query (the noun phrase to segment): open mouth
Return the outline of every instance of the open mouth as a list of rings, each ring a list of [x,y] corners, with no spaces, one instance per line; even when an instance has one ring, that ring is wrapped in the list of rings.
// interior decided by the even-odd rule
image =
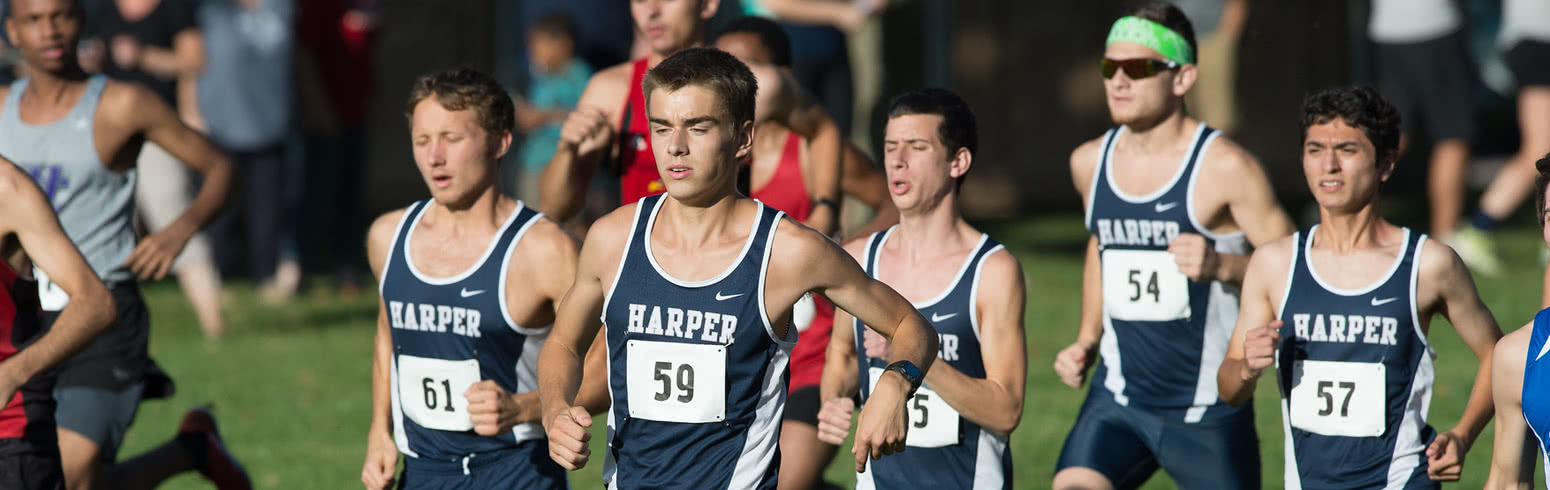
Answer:
[[[676,180],[680,180],[685,178],[692,174],[692,168],[685,166],[675,166],[666,168],[669,178]]]

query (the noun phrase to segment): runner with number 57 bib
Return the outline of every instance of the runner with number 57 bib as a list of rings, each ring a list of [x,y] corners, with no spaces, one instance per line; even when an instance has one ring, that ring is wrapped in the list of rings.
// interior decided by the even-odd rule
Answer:
[[[1397,111],[1369,87],[1332,89],[1315,95],[1303,102],[1303,171],[1320,209],[1321,224],[1260,248],[1252,259],[1244,286],[1241,314],[1226,357],[1217,375],[1221,398],[1241,405],[1251,398],[1260,372],[1274,368],[1280,389],[1286,444],[1285,489],[1436,489],[1442,481],[1458,481],[1467,451],[1492,414],[1489,368],[1492,350],[1501,332],[1479,298],[1467,269],[1452,249],[1421,234],[1383,221],[1377,208],[1379,189],[1394,171],[1399,137]],[[1437,354],[1426,339],[1433,315],[1446,317],[1480,361],[1476,382],[1458,426],[1440,433],[1427,424]]]

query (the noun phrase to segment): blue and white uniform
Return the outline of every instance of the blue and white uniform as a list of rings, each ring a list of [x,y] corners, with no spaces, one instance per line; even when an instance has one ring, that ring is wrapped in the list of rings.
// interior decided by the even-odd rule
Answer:
[[[508,271],[516,245],[528,229],[539,220],[541,214],[519,203],[478,261],[466,271],[452,277],[429,277],[415,267],[410,245],[416,227],[432,202],[423,200],[410,206],[399,224],[382,276],[380,294],[389,316],[393,353],[391,371],[393,431],[399,450],[407,456],[403,481],[406,488],[566,488],[565,471],[549,458],[545,434],[538,423],[521,424],[495,437],[474,434],[464,393],[473,383],[490,379],[511,394],[535,391],[537,358],[551,326],[523,326],[513,322],[506,304]]]
[[[1420,254],[1427,237],[1405,228],[1405,244],[1386,275],[1361,289],[1339,289],[1322,279],[1308,258],[1316,226],[1293,236],[1294,249],[1287,283],[1278,317],[1283,323],[1275,368],[1281,389],[1286,458],[1284,486],[1288,489],[1439,488],[1427,475],[1426,447],[1437,434],[1426,422],[1434,375],[1434,352],[1428,344],[1421,325],[1416,296]]]
[[[606,324],[611,404],[603,479],[609,488],[774,489],[779,465],[778,443],[787,390],[789,353],[796,343],[797,329],[787,326],[784,338],[777,337],[765,305],[765,280],[775,229],[784,214],[761,204],[740,257],[714,278],[693,282],[676,279],[658,266],[651,249],[650,231],[666,198],[659,194],[638,200],[631,232],[612,286],[605,298],[602,320]]]
[[[1521,395],[1521,409],[1528,426],[1533,433],[1546,468],[1550,470],[1550,438],[1550,360],[1545,360],[1546,354],[1550,352],[1550,309],[1546,309],[1539,312],[1534,319],[1524,367],[1523,389]]]
[[[1129,129],[1122,126],[1106,132],[1088,194],[1086,227],[1098,240],[1103,304],[1099,362],[1087,398],[1057,462],[1057,468],[1086,467],[1104,474],[1118,489],[1138,487],[1160,466],[1183,488],[1259,488],[1258,448],[1251,403],[1235,409],[1218,398],[1216,374],[1225,354],[1238,312],[1238,286],[1219,281],[1197,282],[1182,274],[1167,247],[1182,233],[1200,234],[1217,253],[1247,255],[1250,246],[1242,232],[1222,234],[1210,232],[1195,213],[1195,198],[1203,157],[1220,133],[1201,123],[1193,134],[1191,149],[1170,181],[1151,194],[1139,196],[1123,192],[1116,183],[1113,156],[1117,142]]]
[[[868,471],[857,475],[857,489],[942,488],[986,490],[1012,487],[1012,462],[1007,435],[988,432],[963,416],[929,387],[922,385],[909,403],[910,430],[906,442],[908,449],[902,453],[871,462]],[[937,362],[947,364],[970,378],[985,379],[986,372],[981,350],[977,308],[975,304],[981,271],[987,257],[1005,249],[999,243],[982,234],[978,244],[960,268],[956,279],[934,298],[913,305],[933,325],[940,339]],[[863,344],[864,324],[856,319],[853,323],[863,402],[887,364],[887,360],[867,357]],[[879,259],[883,245],[897,227],[870,236],[863,265],[868,275],[875,279],[879,277]]]

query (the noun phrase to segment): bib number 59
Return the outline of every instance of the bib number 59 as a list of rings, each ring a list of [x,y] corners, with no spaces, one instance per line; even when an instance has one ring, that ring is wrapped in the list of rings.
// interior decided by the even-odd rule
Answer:
[[[661,391],[654,395],[655,401],[666,401],[674,397],[673,390],[676,381],[677,394],[676,398],[678,402],[688,403],[694,400],[694,384],[695,374],[692,364],[679,364],[675,370],[672,362],[659,362],[654,363],[653,379],[661,383]]]

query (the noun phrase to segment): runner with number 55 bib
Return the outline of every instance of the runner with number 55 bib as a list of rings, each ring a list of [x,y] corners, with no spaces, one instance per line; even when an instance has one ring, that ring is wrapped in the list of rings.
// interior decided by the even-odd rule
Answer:
[[[874,471],[857,475],[857,489],[951,488],[983,490],[1013,487],[1009,436],[1021,419],[1026,370],[1026,355],[1023,316],[1025,297],[1021,265],[1004,247],[963,220],[957,202],[959,184],[972,166],[977,143],[977,124],[969,107],[958,95],[943,89],[924,89],[900,95],[891,102],[884,141],[884,162],[892,201],[900,211],[900,225],[846,245],[870,276],[900,291],[931,323],[940,339],[939,361],[908,405],[910,426],[904,455],[875,462]],[[819,414],[819,438],[837,445],[848,435],[855,393],[867,399],[884,367],[890,344],[861,322],[842,312],[830,343],[820,392],[825,404]]]
[[[1369,87],[1332,89],[1309,97],[1303,104],[1303,171],[1322,214],[1320,225],[1266,245],[1254,254],[1244,283],[1242,309],[1228,353],[1218,372],[1219,395],[1230,404],[1243,404],[1252,397],[1259,374],[1273,367],[1279,382],[1286,444],[1285,489],[1436,489],[1442,481],[1458,481],[1466,452],[1492,415],[1490,363],[1493,346],[1502,333],[1479,298],[1467,268],[1452,249],[1421,234],[1385,222],[1377,209],[1380,189],[1394,171],[1399,139],[1399,117],[1395,108]],[[1440,434],[1427,424],[1436,353],[1426,339],[1433,315],[1445,316],[1479,360],[1476,382],[1457,426]]]
[[[1093,383],[1057,463],[1054,488],[1136,488],[1160,467],[1183,489],[1260,488],[1258,445],[1251,407],[1234,408],[1218,401],[1215,377],[1237,314],[1237,293],[1251,248],[1293,233],[1293,225],[1277,204],[1264,171],[1252,155],[1211,128],[1185,114],[1182,101],[1196,79],[1194,34],[1190,23],[1174,5],[1154,1],[1117,20],[1111,28],[1101,66],[1109,112],[1118,127],[1076,149],[1069,160],[1075,186],[1085,200],[1090,238],[1086,258],[1079,339],[1058,354],[1053,367],[1067,385],[1079,388],[1098,353],[1102,355]]]

